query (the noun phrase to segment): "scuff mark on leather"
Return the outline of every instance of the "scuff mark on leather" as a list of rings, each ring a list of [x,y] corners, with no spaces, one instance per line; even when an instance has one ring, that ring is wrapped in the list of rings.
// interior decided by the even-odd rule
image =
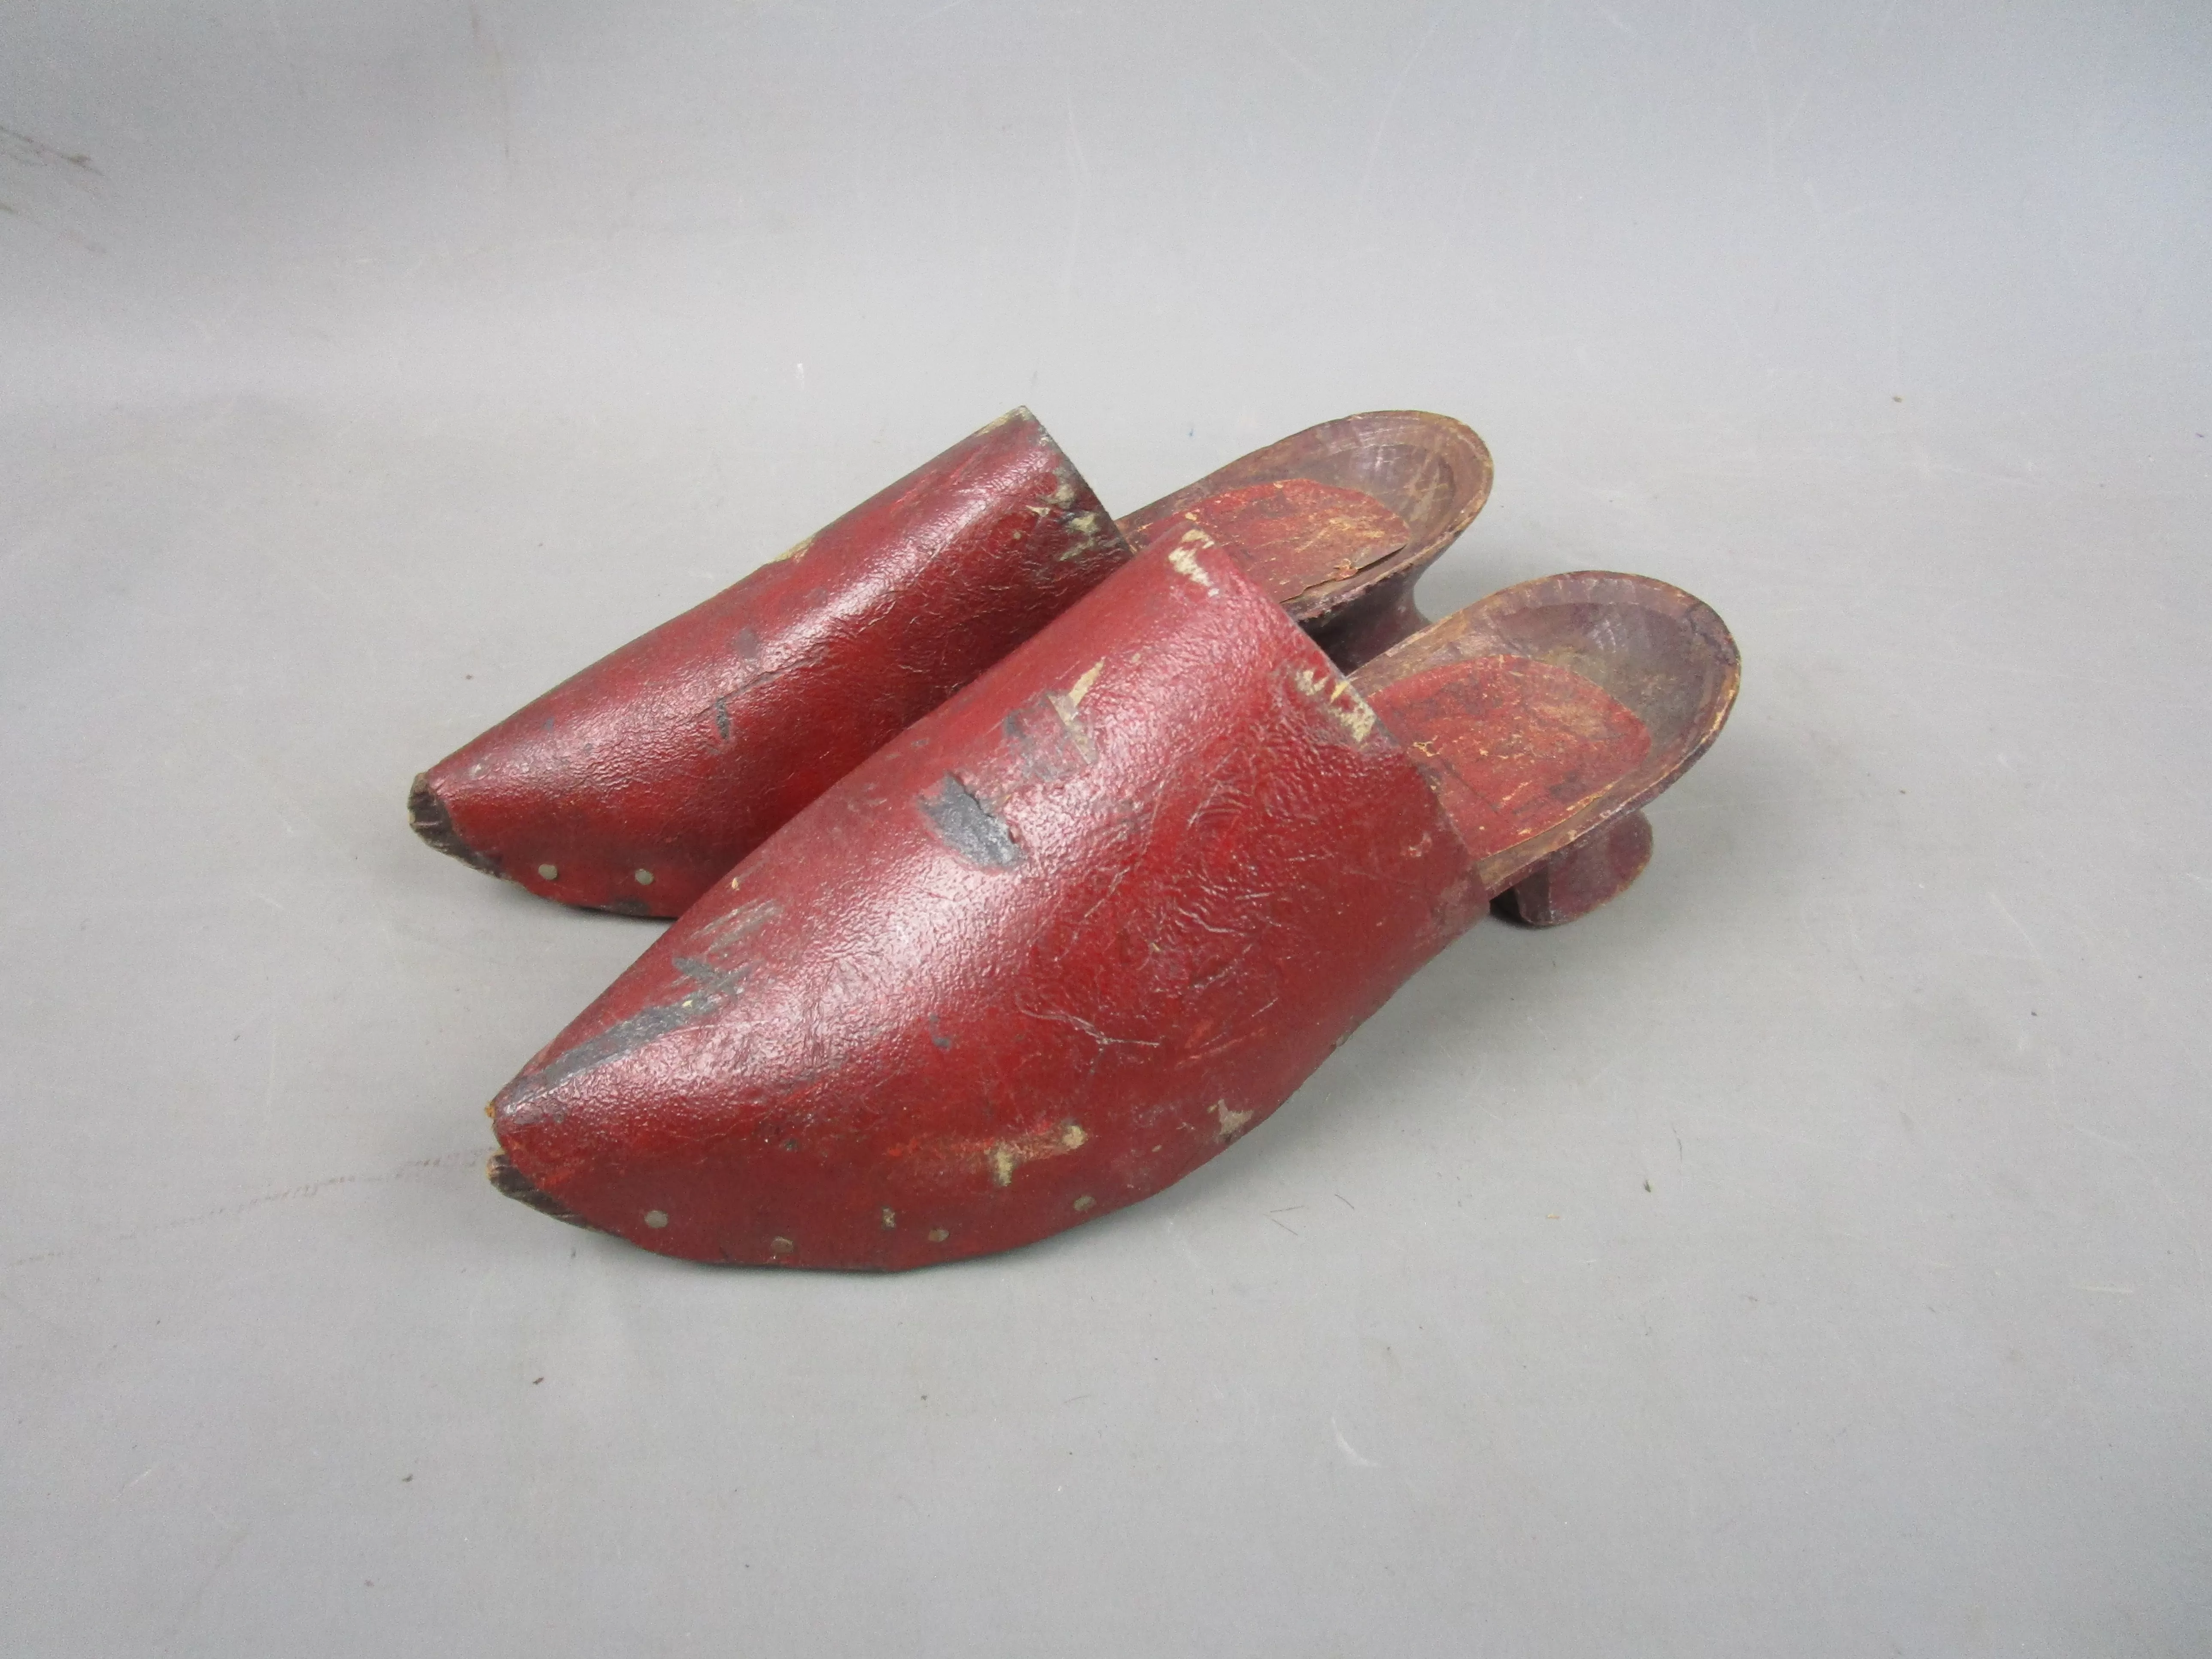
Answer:
[[[1354,744],[1364,744],[1375,726],[1376,717],[1373,710],[1350,683],[1330,674],[1300,666],[1291,677],[1297,692],[1332,718],[1351,738]]]
[[[1121,541],[1118,531],[1111,531],[1101,514],[1094,510],[1069,516],[1066,524],[1071,538],[1069,545],[1057,556],[1059,562],[1065,562],[1086,556],[1104,546],[1114,545]]]
[[[986,1158],[994,1185],[1003,1188],[1011,1185],[1015,1171],[1029,1159],[1057,1156],[1080,1149],[1088,1140],[1087,1132],[1072,1119],[1052,1129],[1040,1129],[1024,1135],[993,1143],[987,1151]]]
[[[692,956],[674,957],[672,966],[696,988],[678,1001],[648,1007],[568,1049],[536,1071],[525,1073],[495,1103],[495,1113],[501,1115],[527,1105],[571,1079],[672,1033],[708,1021],[741,993],[756,964],[748,963],[726,971]]]
[[[1011,868],[1024,862],[1026,855],[1004,822],[957,775],[947,773],[936,793],[918,797],[918,804],[934,825],[939,837],[951,849],[972,864],[983,868]]]
[[[1155,1048],[1164,1046],[1160,1040],[1112,1036],[1090,1020],[1071,1012],[1054,1009],[1034,1009],[1024,1006],[1018,997],[1013,1003],[1017,1012],[1029,1018],[1042,1019],[1068,1025],[1092,1039],[1103,1049],[1116,1046],[1127,1046]]]
[[[1049,784],[1073,777],[1097,763],[1099,750],[1067,696],[1054,690],[1009,713],[1002,723],[1001,732],[1016,760],[1015,775],[983,776],[978,780],[977,793],[995,805],[1030,784]]]
[[[699,929],[697,936],[699,954],[702,957],[719,957],[783,914],[783,906],[772,897],[763,897],[738,904]],[[692,958],[678,958],[680,963]]]
[[[1236,1110],[1230,1109],[1225,1099],[1216,1102],[1211,1109],[1218,1121],[1217,1138],[1225,1143],[1238,1139],[1250,1124],[1255,1114],[1249,1110]]]
[[[1214,539],[1203,530],[1194,526],[1185,532],[1167,556],[1170,565],[1180,574],[1201,586],[1210,597],[1218,591],[1212,577],[1196,560],[1195,551],[1215,545]]]

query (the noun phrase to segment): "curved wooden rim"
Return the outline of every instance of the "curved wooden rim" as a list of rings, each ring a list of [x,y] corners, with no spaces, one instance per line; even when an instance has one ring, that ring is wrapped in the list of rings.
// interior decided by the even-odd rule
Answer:
[[[1153,525],[1224,490],[1297,477],[1359,489],[1382,501],[1405,520],[1413,535],[1404,548],[1346,578],[1308,590],[1285,606],[1295,619],[1310,627],[1344,610],[1384,584],[1412,581],[1467,528],[1488,499],[1493,478],[1492,456],[1479,435],[1462,422],[1419,410],[1382,410],[1358,414],[1321,423],[1256,450],[1117,521],[1133,543]]]
[[[1651,750],[1637,768],[1551,828],[1479,864],[1478,877],[1492,895],[1512,886],[1535,866],[1644,805],[1676,780],[1710,746],[1727,719],[1740,685],[1740,654],[1718,614],[1685,591],[1648,577],[1587,570],[1541,578],[1503,590],[1433,624],[1374,659],[1352,677],[1354,688],[1368,695],[1407,676],[1449,662],[1492,655],[1528,656],[1571,669],[1599,684],[1644,721],[1652,738]]]

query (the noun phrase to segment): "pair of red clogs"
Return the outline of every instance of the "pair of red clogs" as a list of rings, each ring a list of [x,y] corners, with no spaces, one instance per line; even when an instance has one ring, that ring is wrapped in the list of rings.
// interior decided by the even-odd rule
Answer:
[[[1015,410],[726,591],[582,672],[416,780],[410,811],[426,841],[479,867],[567,902],[680,919],[499,1095],[492,1180],[505,1192],[560,1218],[691,1260],[850,1268],[911,1267],[1018,1246],[1146,1197],[1178,1179],[1262,1120],[1418,967],[1497,902],[1539,925],[1572,919],[1628,884],[1650,850],[1641,807],[1711,744],[1735,693],[1737,654],[1718,617],[1680,591],[1642,577],[1584,572],[1520,585],[1425,627],[1411,586],[1480,509],[1492,480],[1487,450],[1459,422],[1410,411],[1352,416],[1261,450],[1117,523],[1029,412]]]

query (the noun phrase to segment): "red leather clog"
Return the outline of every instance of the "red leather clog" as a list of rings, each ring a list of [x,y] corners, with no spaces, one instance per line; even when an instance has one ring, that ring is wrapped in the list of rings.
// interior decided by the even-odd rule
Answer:
[[[498,1097],[494,1181],[514,1197],[657,1251],[703,1261],[902,1269],[1012,1248],[1136,1201],[1178,1179],[1261,1122],[1405,978],[1545,861],[1605,837],[1700,754],[1723,723],[1736,688],[1736,652],[1718,617],[1686,593],[1644,578],[1592,573],[1551,578],[1502,592],[1386,651],[1347,680],[1279,604],[1195,523],[1174,534],[830,789],[718,884]]]
[[[1333,648],[1372,653],[1407,627],[1412,581],[1469,523],[1488,494],[1492,467],[1479,437],[1456,422],[1413,411],[1368,414],[1323,424],[1255,453],[1116,525],[1035,417],[1014,410],[720,594],[623,647],[522,709],[416,780],[409,806],[415,828],[431,845],[546,896],[583,906],[672,917],[808,801],[1082,596],[1153,539],[1211,524],[1227,544],[1252,550],[1274,595]],[[1325,550],[1267,532],[1270,521],[1327,530]]]

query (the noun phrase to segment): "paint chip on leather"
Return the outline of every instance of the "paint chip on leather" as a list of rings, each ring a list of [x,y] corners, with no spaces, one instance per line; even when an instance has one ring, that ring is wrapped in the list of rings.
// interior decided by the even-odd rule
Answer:
[[[957,775],[947,773],[934,793],[921,796],[919,803],[944,843],[971,864],[986,868],[1011,868],[1022,863],[1026,856],[1007,827]]]

